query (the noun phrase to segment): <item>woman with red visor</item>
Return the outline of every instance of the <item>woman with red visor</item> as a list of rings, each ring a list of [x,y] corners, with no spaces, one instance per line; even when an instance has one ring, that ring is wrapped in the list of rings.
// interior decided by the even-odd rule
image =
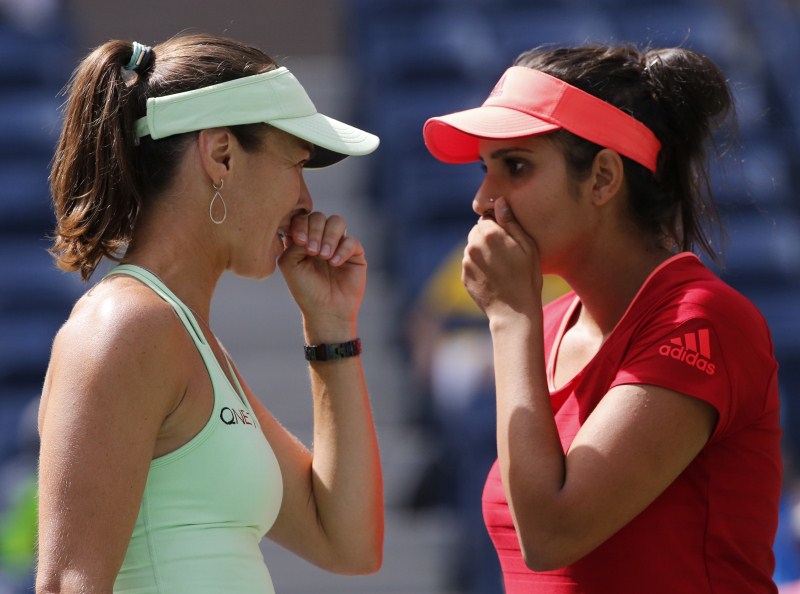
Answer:
[[[692,250],[698,247],[714,257],[709,213],[715,212],[708,190],[704,147],[713,128],[730,111],[731,99],[724,76],[709,59],[686,49],[637,50],[633,47],[589,47],[527,51],[509,68],[481,107],[428,120],[423,132],[431,154],[449,164],[481,160],[487,174],[472,203],[479,218],[470,234],[463,262],[463,282],[490,320],[496,378],[498,460],[490,472],[483,495],[484,516],[502,566],[507,593],[657,594],[774,592],[772,546],[777,524],[781,476],[777,367],[767,323],[752,304],[708,270]],[[573,291],[543,308],[541,300],[542,274],[562,275]]]

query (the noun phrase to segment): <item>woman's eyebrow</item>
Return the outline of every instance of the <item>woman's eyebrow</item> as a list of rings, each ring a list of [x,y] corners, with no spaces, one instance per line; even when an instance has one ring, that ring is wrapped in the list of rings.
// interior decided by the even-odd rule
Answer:
[[[533,154],[535,152],[527,148],[517,147],[505,147],[494,151],[490,154],[490,158],[493,159],[501,158],[509,153],[524,152]]]

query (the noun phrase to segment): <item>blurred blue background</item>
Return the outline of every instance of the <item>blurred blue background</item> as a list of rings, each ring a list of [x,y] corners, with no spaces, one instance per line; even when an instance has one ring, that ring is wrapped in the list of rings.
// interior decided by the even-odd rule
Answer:
[[[797,0],[551,0],[334,0],[257,2],[230,0],[222,7],[185,0],[124,2],[117,0],[0,0],[0,395],[0,594],[30,591],[35,511],[36,408],[52,338],[83,288],[75,276],[57,272],[45,251],[54,221],[48,198],[48,167],[59,130],[60,91],[80,57],[107,38],[124,38],[153,44],[182,30],[203,30],[249,41],[312,79],[300,77],[319,106],[336,105],[335,116],[353,121],[382,137],[381,149],[361,165],[343,164],[327,192],[340,194],[337,204],[360,224],[370,256],[372,287],[361,326],[380,327],[364,360],[373,367],[370,386],[385,402],[375,404],[387,473],[387,564],[377,577],[332,579],[308,567],[270,563],[279,592],[501,592],[496,561],[479,517],[482,480],[494,455],[492,394],[485,329],[460,288],[453,260],[474,220],[470,200],[482,177],[477,165],[447,166],[436,162],[423,147],[420,129],[426,118],[479,104],[519,52],[544,43],[632,42],[656,47],[682,45],[712,56],[729,76],[738,109],[738,141],[714,167],[714,188],[729,233],[719,274],[758,305],[770,324],[779,361],[785,437],[786,484],[782,520],[777,542],[776,580],[785,585],[799,579],[800,488],[796,468],[800,455],[800,208],[795,190],[800,184],[800,4]],[[252,351],[230,314],[219,308],[216,320],[235,357]],[[281,375],[286,368],[266,366],[265,374]],[[554,295],[564,288],[553,278],[548,288]],[[225,295],[244,295],[235,284]],[[265,545],[265,556],[279,555]],[[308,426],[297,421],[301,436]]]

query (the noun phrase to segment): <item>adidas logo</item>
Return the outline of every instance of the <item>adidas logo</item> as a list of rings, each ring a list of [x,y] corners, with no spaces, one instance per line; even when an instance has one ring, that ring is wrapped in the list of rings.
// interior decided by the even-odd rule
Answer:
[[[710,375],[714,375],[716,370],[711,360],[710,334],[708,329],[701,329],[696,332],[687,333],[680,337],[671,339],[669,344],[665,344],[659,347],[658,351],[660,355],[678,360]]]
[[[501,95],[503,88],[506,76],[506,74],[503,74],[499,81],[498,81],[489,95],[489,98]]]

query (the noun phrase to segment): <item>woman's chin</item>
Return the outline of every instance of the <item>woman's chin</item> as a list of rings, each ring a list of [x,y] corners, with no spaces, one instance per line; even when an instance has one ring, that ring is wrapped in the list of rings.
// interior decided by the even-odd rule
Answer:
[[[246,262],[242,261],[230,267],[228,270],[237,276],[254,280],[263,280],[273,275],[278,267],[277,262],[278,258],[283,253],[283,248],[274,247],[259,257],[255,257]]]

